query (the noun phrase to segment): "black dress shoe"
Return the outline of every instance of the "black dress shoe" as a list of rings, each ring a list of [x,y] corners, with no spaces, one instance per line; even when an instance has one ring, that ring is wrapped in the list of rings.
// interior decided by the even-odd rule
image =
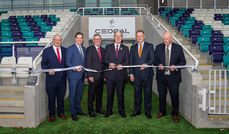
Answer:
[[[152,117],[150,113],[145,113],[145,114],[148,119],[152,119]]]
[[[104,114],[104,111],[103,113],[102,109],[98,110],[96,110],[97,113]]]
[[[96,114],[93,112],[89,112],[89,115],[92,117],[96,117]]]
[[[88,115],[87,114],[82,112],[82,111],[78,113],[77,114],[77,115],[84,116]]]
[[[111,115],[113,114],[109,112],[108,112],[104,114],[104,117],[107,118]]]
[[[140,115],[140,112],[134,111],[132,115],[129,116],[132,117],[136,117],[134,116]]]
[[[123,114],[120,114],[122,118],[127,118],[126,114],[125,113],[121,113]]]
[[[78,121],[77,115],[72,115],[72,120],[74,121]]]

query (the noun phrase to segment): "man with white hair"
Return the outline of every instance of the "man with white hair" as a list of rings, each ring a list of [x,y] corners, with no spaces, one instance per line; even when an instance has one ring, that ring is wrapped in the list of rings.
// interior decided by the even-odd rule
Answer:
[[[160,113],[154,117],[156,118],[160,118],[166,115],[166,101],[167,87],[168,89],[170,94],[172,105],[172,111],[171,113],[173,117],[173,121],[175,122],[179,122],[179,117],[178,119],[179,111],[179,85],[182,80],[181,77],[181,69],[176,68],[176,66],[182,66],[186,64],[186,61],[184,55],[183,50],[181,46],[172,42],[173,38],[171,32],[165,32],[163,36],[163,43],[156,46],[155,53],[155,65],[158,66],[156,76],[157,83],[159,96],[159,109]],[[163,66],[171,66],[171,68],[165,67]]]

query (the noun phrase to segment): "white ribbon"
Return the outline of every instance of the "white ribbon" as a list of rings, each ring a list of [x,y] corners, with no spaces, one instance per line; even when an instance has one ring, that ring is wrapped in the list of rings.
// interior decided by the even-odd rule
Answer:
[[[0,70],[0,72],[18,73],[24,72],[31,73],[29,72],[33,73],[48,72],[53,71],[58,72],[62,71],[75,70],[77,68],[83,67],[81,68],[87,72],[104,72],[109,71],[114,69],[109,68],[111,69],[107,69],[99,71],[91,69],[86,68],[82,66],[73,66],[75,67],[61,68],[49,69],[33,70],[22,70],[18,71],[12,70]],[[127,66],[122,66],[118,67],[118,66],[115,68],[135,68],[140,67],[138,68],[142,67],[151,68],[156,68],[160,66],[146,65],[129,65]],[[186,66],[162,66],[165,68],[190,68],[194,69],[195,67],[196,66],[188,65]]]

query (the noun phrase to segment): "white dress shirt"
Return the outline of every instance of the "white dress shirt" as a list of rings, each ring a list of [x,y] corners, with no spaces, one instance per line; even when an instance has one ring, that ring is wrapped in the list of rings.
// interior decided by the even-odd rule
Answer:
[[[57,47],[53,45],[53,48],[55,53],[58,59],[57,51]],[[58,47],[60,56],[61,61],[62,59],[61,47]]]

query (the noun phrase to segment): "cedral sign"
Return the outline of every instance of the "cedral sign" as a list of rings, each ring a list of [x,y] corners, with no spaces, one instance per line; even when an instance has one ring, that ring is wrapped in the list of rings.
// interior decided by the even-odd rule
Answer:
[[[89,20],[89,38],[93,38],[94,33],[95,34],[99,34],[101,35],[103,39],[108,39],[113,38],[114,34],[114,32],[119,30],[123,32],[123,38],[135,38],[135,17],[90,17]]]

